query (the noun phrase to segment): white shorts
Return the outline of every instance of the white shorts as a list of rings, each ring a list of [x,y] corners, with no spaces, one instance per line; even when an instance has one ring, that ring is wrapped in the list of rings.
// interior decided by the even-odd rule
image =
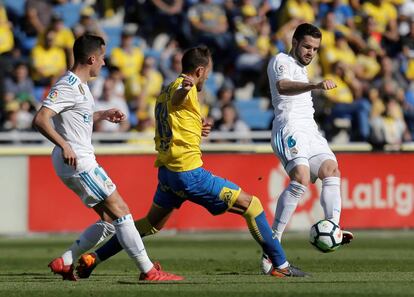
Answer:
[[[111,180],[101,166],[98,165],[90,170],[79,173],[74,175],[70,177],[66,177],[60,176],[63,183],[78,195],[86,206],[91,208],[105,200],[109,196],[116,190],[116,186]]]
[[[310,167],[311,179],[313,183],[317,180],[320,167],[324,161],[329,160],[337,161],[335,156],[328,144],[328,143],[318,130],[312,127],[297,127],[285,126],[277,130],[272,131],[272,138],[271,142],[273,150],[282,163],[288,175],[293,168],[299,165],[304,165]]]

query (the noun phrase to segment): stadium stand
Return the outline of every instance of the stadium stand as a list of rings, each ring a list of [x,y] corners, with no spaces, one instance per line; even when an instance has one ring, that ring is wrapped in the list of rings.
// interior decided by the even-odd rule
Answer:
[[[318,93],[313,94],[317,119],[322,131],[329,131],[332,143],[369,142],[380,148],[386,145],[398,145],[411,142],[414,136],[414,107],[412,79],[414,75],[414,15],[409,13],[414,5],[414,0],[396,1],[392,0],[314,1],[285,0],[272,6],[273,1],[230,1],[232,5],[225,5],[223,1],[215,1],[211,4],[198,5],[203,1],[185,1],[184,5],[174,6],[175,1],[165,2],[165,6],[160,7],[158,2],[148,1],[140,2],[57,0],[3,0],[0,4],[0,25],[5,30],[12,30],[14,38],[14,49],[0,54],[1,63],[5,65],[1,77],[12,77],[13,64],[23,61],[29,64],[33,76],[34,70],[30,53],[52,25],[52,15],[60,16],[65,27],[71,29],[75,37],[86,32],[103,35],[107,43],[107,66],[111,66],[111,51],[120,45],[122,33],[126,27],[133,25],[138,29],[133,32],[134,46],[140,49],[145,57],[153,57],[159,70],[168,68],[175,53],[198,43],[197,39],[214,40],[215,58],[214,70],[205,84],[207,92],[201,93],[205,115],[220,121],[218,92],[226,80],[236,87],[234,91],[238,98],[234,99],[234,105],[241,121],[251,130],[269,130],[273,116],[271,109],[266,70],[267,61],[275,54],[281,51],[288,51],[293,29],[300,23],[307,20],[321,27],[324,36],[319,57],[308,68],[310,80],[315,81],[335,75],[341,78],[341,92],[346,104],[364,103],[367,110],[363,120],[375,133],[362,132],[357,117],[350,115],[344,127],[342,117],[336,117],[337,103],[332,100],[338,95]],[[0,95],[0,131],[7,132],[10,128],[20,126],[8,123],[10,116],[7,106],[22,106],[18,100],[21,94],[11,94],[6,91]],[[203,33],[203,37],[195,36],[197,21],[208,23],[208,11],[220,11],[220,16],[214,20],[222,28],[227,27],[225,40],[222,33]],[[130,126],[132,131],[140,130],[143,110],[137,110],[133,100],[124,93],[123,97],[130,109]],[[51,85],[40,85],[36,80],[32,98],[36,109]],[[98,80],[100,84],[93,83],[97,95],[102,93],[103,82],[109,75],[105,68]],[[347,71],[342,75],[332,72],[339,60]],[[71,53],[66,48],[67,65],[71,64]],[[147,102],[150,110],[144,111],[151,117],[151,102]],[[128,81],[124,78],[123,83],[128,87]],[[4,79],[0,79],[0,84],[4,87]],[[128,93],[128,88],[120,89]],[[347,109],[352,106],[340,106]],[[218,41],[227,40],[224,44]]]

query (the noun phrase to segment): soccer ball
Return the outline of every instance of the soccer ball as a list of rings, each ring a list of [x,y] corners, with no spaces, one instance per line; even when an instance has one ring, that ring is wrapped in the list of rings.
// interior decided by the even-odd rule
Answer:
[[[312,226],[310,230],[310,243],[316,247],[319,250],[325,253],[334,251],[341,245],[342,239],[342,232],[339,226],[330,220],[321,220]]]

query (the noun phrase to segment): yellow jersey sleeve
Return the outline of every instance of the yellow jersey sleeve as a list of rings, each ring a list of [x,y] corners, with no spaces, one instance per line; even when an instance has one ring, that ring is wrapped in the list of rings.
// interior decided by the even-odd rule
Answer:
[[[186,98],[182,104],[174,107],[171,103],[171,99],[176,90],[180,88],[183,80],[182,76],[178,78],[162,91],[157,99],[155,107],[155,119],[156,123],[155,140],[156,149],[158,153],[155,165],[157,167],[165,166],[172,171],[178,172],[192,170],[202,166],[201,153],[200,146],[201,142],[202,120],[199,101],[198,102],[197,91],[195,86],[190,90]]]

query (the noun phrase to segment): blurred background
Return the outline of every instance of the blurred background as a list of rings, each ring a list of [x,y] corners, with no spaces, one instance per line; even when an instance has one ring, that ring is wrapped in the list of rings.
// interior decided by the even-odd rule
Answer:
[[[293,31],[299,23],[308,22],[320,27],[324,36],[319,54],[308,67],[310,81],[333,79],[339,87],[327,92],[313,92],[315,117],[323,133],[337,153],[343,177],[344,225],[352,228],[399,228],[414,227],[414,191],[410,169],[414,166],[413,148],[414,119],[414,0],[322,0],[318,1],[290,0],[83,0],[0,0],[0,185],[4,193],[0,201],[6,205],[0,212],[6,222],[0,229],[0,233],[36,231],[79,231],[95,216],[83,208],[54,175],[49,156],[52,145],[30,127],[32,118],[55,81],[71,66],[73,59],[71,50],[75,38],[87,32],[103,36],[107,43],[106,64],[100,76],[89,82],[98,110],[116,107],[128,114],[128,120],[119,125],[103,122],[96,125],[93,141],[97,149],[98,159],[118,185],[136,216],[144,214],[151,201],[156,184],[156,173],[153,167],[154,103],[162,88],[170,83],[181,71],[180,61],[184,49],[203,43],[209,46],[214,55],[214,68],[200,96],[203,116],[214,120],[213,134],[203,142],[206,167],[238,183],[252,193],[258,193],[269,214],[273,213],[277,197],[288,180],[270,147],[270,131],[273,114],[266,70],[269,59],[278,52],[289,52]],[[171,229],[209,229],[244,228],[244,224],[226,215],[221,219],[209,217],[197,205],[185,210],[193,217],[182,216],[189,225],[178,218],[171,221]],[[316,184],[302,204],[291,225],[303,230],[322,215],[317,200],[320,187]],[[81,219],[73,223],[73,213]]]

